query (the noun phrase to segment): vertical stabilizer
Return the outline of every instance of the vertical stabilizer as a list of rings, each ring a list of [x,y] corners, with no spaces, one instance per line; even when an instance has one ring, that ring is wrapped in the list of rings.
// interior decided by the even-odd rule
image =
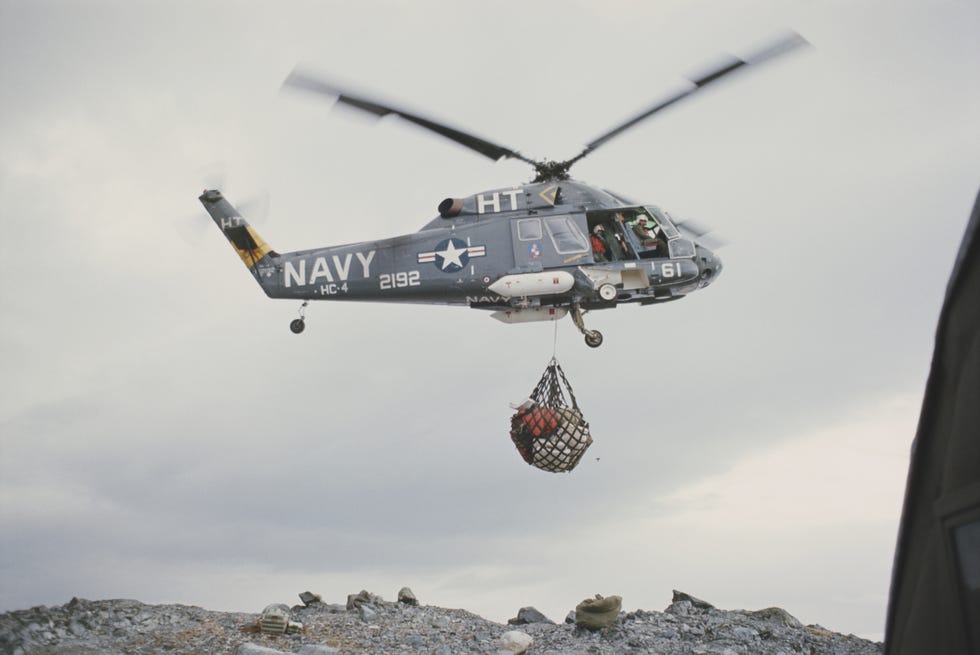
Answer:
[[[255,230],[225,198],[218,190],[205,190],[199,199],[214,221],[247,267],[261,284],[263,279],[259,274],[259,264],[266,258],[278,258],[279,256],[264,240]]]

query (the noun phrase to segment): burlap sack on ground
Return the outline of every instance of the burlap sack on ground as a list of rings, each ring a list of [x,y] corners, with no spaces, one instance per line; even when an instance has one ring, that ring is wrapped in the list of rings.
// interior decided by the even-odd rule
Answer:
[[[614,624],[618,619],[622,604],[622,597],[614,595],[605,598],[598,594],[595,598],[584,600],[575,607],[575,622],[577,626],[592,630],[596,630],[608,627]]]

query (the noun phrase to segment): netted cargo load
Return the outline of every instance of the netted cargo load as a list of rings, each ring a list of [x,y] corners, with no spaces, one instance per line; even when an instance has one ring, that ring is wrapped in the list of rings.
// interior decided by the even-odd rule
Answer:
[[[540,380],[528,399],[519,405],[511,420],[511,438],[522,457],[527,463],[539,469],[551,472],[569,472],[576,466],[592,442],[588,424],[579,409],[571,387],[556,359],[552,358]]]

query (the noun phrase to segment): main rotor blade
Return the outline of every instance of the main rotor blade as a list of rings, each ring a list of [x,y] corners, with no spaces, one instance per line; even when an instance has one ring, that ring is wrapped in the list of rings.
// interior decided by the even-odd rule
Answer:
[[[797,48],[809,44],[803,37],[795,33],[789,35],[771,44],[744,60],[733,57],[693,79],[689,79],[693,86],[658,103],[590,142],[580,154],[566,162],[568,166],[590,153],[611,139],[653,115],[692,95],[707,86],[751,64],[759,64]]]
[[[505,157],[517,159],[535,166],[539,163],[525,157],[516,151],[493,143],[476,136],[395,107],[378,102],[369,98],[355,96],[313,74],[304,72],[297,68],[284,81],[283,86],[299,89],[334,98],[339,102],[374,115],[380,118],[392,114],[421,127],[427,129],[475,151],[495,161]]]
[[[713,251],[729,244],[729,240],[714,232],[712,228],[704,224],[692,219],[675,221],[675,225],[684,237],[688,238]]]

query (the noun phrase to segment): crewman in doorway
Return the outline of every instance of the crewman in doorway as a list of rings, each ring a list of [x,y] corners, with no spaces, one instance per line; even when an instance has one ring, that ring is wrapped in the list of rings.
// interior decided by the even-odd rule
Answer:
[[[590,235],[590,240],[595,262],[602,262],[608,261],[609,257],[609,253],[603,238],[604,227],[600,224],[597,224]]]

